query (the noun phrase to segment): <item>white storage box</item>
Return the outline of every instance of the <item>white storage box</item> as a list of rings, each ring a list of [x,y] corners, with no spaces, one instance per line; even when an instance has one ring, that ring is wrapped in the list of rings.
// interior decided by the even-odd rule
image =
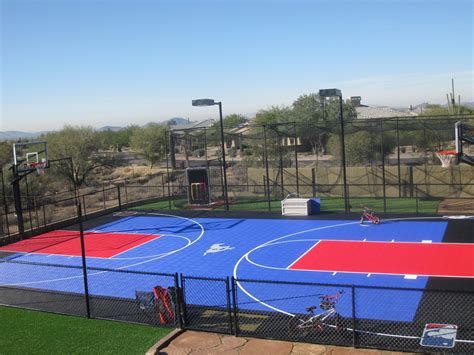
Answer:
[[[311,214],[311,200],[306,198],[289,198],[291,199],[286,199],[281,202],[282,211],[282,215],[307,216]]]

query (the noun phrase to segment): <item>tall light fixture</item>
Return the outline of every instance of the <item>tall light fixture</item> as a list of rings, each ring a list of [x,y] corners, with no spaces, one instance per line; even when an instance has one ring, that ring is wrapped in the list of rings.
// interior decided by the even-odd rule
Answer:
[[[229,209],[228,197],[227,182],[226,162],[225,157],[225,146],[224,131],[223,124],[222,105],[221,101],[217,102],[213,99],[196,99],[192,101],[192,106],[199,106],[197,107],[206,106],[211,106],[218,105],[219,107],[220,122],[221,144],[222,155],[223,169],[224,184],[223,189],[225,208],[227,212]]]

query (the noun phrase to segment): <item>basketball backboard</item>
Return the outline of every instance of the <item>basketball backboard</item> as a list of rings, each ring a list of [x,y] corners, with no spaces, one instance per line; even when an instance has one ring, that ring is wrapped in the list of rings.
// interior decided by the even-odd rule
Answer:
[[[43,141],[39,141],[35,142],[13,143],[13,168],[16,173],[26,173],[35,170],[39,167],[44,169],[49,167],[48,152],[47,146],[47,142]]]

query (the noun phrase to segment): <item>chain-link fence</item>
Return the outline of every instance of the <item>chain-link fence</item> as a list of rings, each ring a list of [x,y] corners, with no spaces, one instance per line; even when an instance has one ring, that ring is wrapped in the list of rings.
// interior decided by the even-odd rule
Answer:
[[[459,291],[325,284],[279,281],[200,277],[130,270],[87,267],[85,272],[79,260],[71,260],[70,265],[50,264],[16,259],[3,255],[0,262],[0,305],[4,305],[56,313],[144,324],[153,326],[176,327],[254,337],[346,346],[422,352],[440,350],[455,353],[472,353],[474,349],[473,329],[474,316],[472,307],[474,296],[473,292]],[[429,324],[442,329],[428,338],[424,331]]]
[[[464,353],[472,353],[474,346],[472,331],[474,324],[472,307],[474,296],[473,292],[457,292],[451,291],[340,285],[301,283],[255,280],[234,280],[235,310],[237,334],[249,336],[324,344],[421,352],[436,350],[421,345],[427,324],[452,325],[457,328],[457,336],[452,336],[452,329],[442,334],[438,334],[438,343],[443,352]],[[455,339],[453,346],[442,347],[442,337]]]
[[[444,116],[438,117],[394,118],[349,121],[345,123],[345,136],[341,137],[339,124],[332,121],[305,123],[281,123],[256,126],[250,124],[225,128],[224,141],[227,165],[224,173],[220,135],[216,127],[170,131],[167,159],[161,165],[166,171],[161,172],[154,178],[142,184],[123,181],[113,185],[37,195],[34,187],[48,182],[44,176],[22,180],[20,188],[24,231],[32,230],[76,216],[76,194],[79,198],[85,215],[140,202],[163,199],[164,203],[156,205],[154,209],[196,208],[188,202],[191,193],[186,174],[187,167],[204,167],[208,169],[208,187],[211,203],[208,208],[223,208],[227,192],[230,210],[280,211],[280,201],[290,194],[306,198],[320,197],[322,212],[345,212],[358,211],[366,205],[379,212],[396,213],[454,213],[471,211],[474,194],[474,179],[473,168],[467,164],[452,165],[448,168],[442,167],[436,155],[438,151],[455,149],[455,123],[461,119],[467,128],[474,126],[474,116]],[[17,210],[7,180],[2,172],[3,193],[0,202],[0,237],[18,234]],[[342,137],[345,143],[345,160],[342,156]],[[464,152],[469,155],[473,148],[465,147]]]
[[[181,275],[181,283],[183,294],[184,324],[187,329],[203,330],[222,333],[233,334],[233,319],[231,311],[231,289],[229,278],[224,279],[214,278],[185,276]]]
[[[228,193],[231,210],[277,210],[279,202],[290,193],[303,197],[322,197],[328,210],[349,212],[345,208],[359,209],[361,205],[368,203],[380,206],[379,211],[425,212],[423,206],[417,205],[420,201],[431,201],[433,205],[447,198],[462,200],[467,204],[472,201],[474,190],[472,167],[466,164],[455,165],[455,161],[449,168],[442,167],[436,152],[455,149],[455,123],[461,119],[467,124],[474,122],[473,116],[445,116],[440,117],[392,118],[387,119],[353,120],[345,123],[345,136],[341,136],[339,123],[330,121],[307,123],[282,123],[257,126],[251,124],[225,128],[226,174],[228,186],[224,186],[221,142],[215,128],[203,128],[171,131],[172,157],[169,167],[173,174],[182,174],[183,196],[186,197],[187,190],[184,171],[188,167],[207,167],[215,178],[210,184],[214,202],[219,206],[223,199],[225,189]],[[185,198],[177,204],[182,208],[187,202]],[[345,156],[342,155],[342,138],[345,144]]]
[[[7,257],[3,257],[0,262],[0,304],[36,310],[101,319],[105,319],[159,326],[170,326],[175,327],[180,325],[178,301],[178,281],[177,274],[153,273],[149,272],[88,267],[86,273],[81,265],[75,265],[81,261],[72,260],[70,265],[50,264],[14,259]]]

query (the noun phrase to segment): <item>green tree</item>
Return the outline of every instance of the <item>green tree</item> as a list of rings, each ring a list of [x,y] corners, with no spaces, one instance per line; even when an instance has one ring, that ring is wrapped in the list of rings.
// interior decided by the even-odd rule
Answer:
[[[345,143],[346,163],[350,165],[357,165],[372,164],[381,161],[381,135],[376,131],[361,130],[353,133],[346,134],[344,142]],[[341,144],[339,135],[331,135],[328,142],[328,151],[335,156],[340,156],[341,152]],[[383,151],[384,157],[387,157],[396,145],[395,140],[392,134],[384,134],[383,145]]]
[[[66,176],[79,187],[86,183],[91,174],[97,167],[110,165],[106,158],[98,154],[102,146],[98,133],[95,129],[89,126],[67,126],[58,131],[48,133],[42,138],[48,142],[48,151],[50,160],[67,158],[71,158],[73,163],[74,169],[72,173],[68,160],[65,160],[57,163],[62,167],[58,171],[58,173]]]
[[[267,125],[265,126],[276,125],[282,123],[288,123],[291,119],[292,111],[290,107],[284,106],[273,106],[269,109],[265,110],[260,110],[256,115],[253,121],[254,125],[261,125],[259,126]]]
[[[246,117],[242,115],[236,114],[232,114],[225,116],[223,119],[223,124],[224,128],[229,128],[236,127],[248,121]],[[212,128],[217,129],[221,128],[220,127],[220,121],[216,121],[213,125]]]
[[[243,141],[246,146],[251,147],[253,157],[258,162],[262,164],[264,163],[265,154],[264,143],[266,136],[266,151],[270,165],[273,166],[279,165],[285,155],[285,152],[282,146],[282,138],[287,135],[289,126],[284,124],[291,120],[291,108],[284,106],[273,106],[269,109],[265,110],[260,110],[253,121],[255,126],[251,129],[250,133],[245,136]]]
[[[166,153],[166,127],[158,124],[150,124],[145,127],[136,129],[131,137],[131,148],[140,154],[151,163],[151,168],[165,157]]]
[[[2,168],[6,166],[7,164],[11,164],[12,162],[12,143],[7,141],[4,141],[0,142],[0,167]]]
[[[339,101],[332,99],[322,101],[317,93],[310,93],[312,94],[303,95],[293,102],[292,107],[293,108],[292,115],[298,124],[297,129],[297,133],[299,137],[309,142],[315,155],[326,153],[328,140],[332,133],[336,133],[340,130],[339,119]],[[349,104],[343,102],[343,116],[345,122],[351,122],[357,118],[357,114],[354,108]]]
[[[124,128],[117,131],[107,130],[100,132],[99,134],[102,144],[105,149],[112,149],[115,151],[121,152],[124,147],[130,147],[130,143],[131,137],[136,129],[140,127],[137,125],[131,125],[125,128]]]

